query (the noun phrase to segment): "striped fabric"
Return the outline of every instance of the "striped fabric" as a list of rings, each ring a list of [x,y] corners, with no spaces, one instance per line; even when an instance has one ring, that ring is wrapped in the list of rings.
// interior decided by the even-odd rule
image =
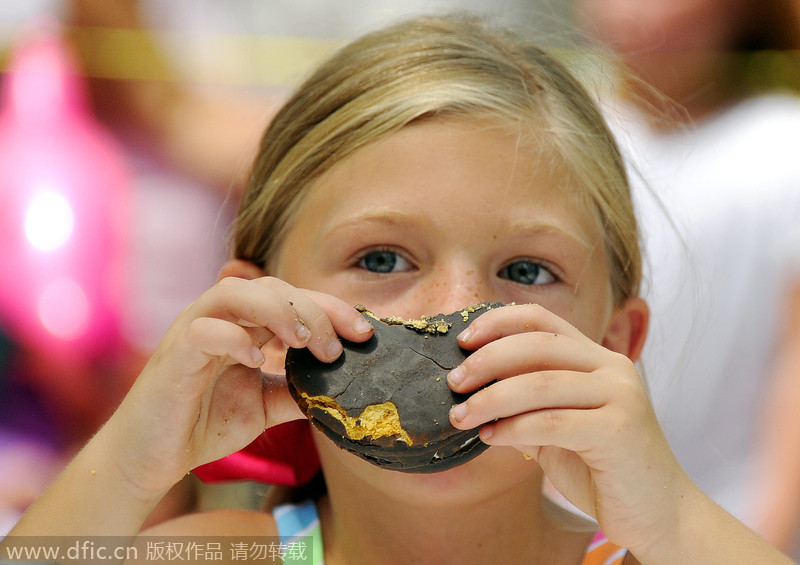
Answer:
[[[324,565],[324,559],[320,522],[314,501],[306,501],[300,504],[285,504],[274,509],[273,514],[276,521],[282,547],[287,550],[283,557],[284,564]],[[622,549],[608,541],[602,533],[598,531],[589,546],[582,565],[620,565],[627,554],[626,550]],[[292,546],[296,548],[298,543],[304,543],[304,548],[309,547],[309,538],[311,552],[291,551]]]
[[[300,504],[287,504],[276,507],[273,511],[273,516],[276,522],[280,539],[282,558],[284,565],[324,565],[321,528],[319,518],[314,501],[306,501]]]
[[[589,546],[583,561],[581,565],[621,565],[628,551],[609,542],[602,532],[597,532]]]

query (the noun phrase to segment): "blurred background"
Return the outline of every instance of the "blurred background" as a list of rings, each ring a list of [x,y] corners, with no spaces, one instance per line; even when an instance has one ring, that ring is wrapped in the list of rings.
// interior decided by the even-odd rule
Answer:
[[[643,363],[656,409],[676,453],[692,477],[720,503],[789,553],[800,540],[800,269],[800,141],[799,0],[172,0],[0,0],[0,405],[0,535],[7,531],[71,456],[111,414],[174,316],[214,282],[227,253],[228,231],[260,134],[287,93],[322,59],[347,40],[406,15],[471,9],[523,27],[572,62],[606,110],[629,164],[648,260],[645,293],[653,308],[653,337]],[[165,501],[151,521],[210,506],[256,507],[265,487],[249,482],[210,487],[189,476]]]
[[[180,310],[215,282],[218,270],[226,258],[228,229],[260,134],[284,96],[314,65],[348,39],[407,14],[469,9],[492,13],[510,21],[526,21],[555,38],[566,31],[566,5],[540,2],[472,0],[425,1],[391,0],[177,0],[166,2],[151,0],[0,0],[0,58],[3,74],[0,90],[0,299],[0,533],[7,531],[71,456],[113,411],[165,330]],[[257,504],[251,485],[210,488],[189,479],[170,497],[154,520],[197,507],[218,504]]]

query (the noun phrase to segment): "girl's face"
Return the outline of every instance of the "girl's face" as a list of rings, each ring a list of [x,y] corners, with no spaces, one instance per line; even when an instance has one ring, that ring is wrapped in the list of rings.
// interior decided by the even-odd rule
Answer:
[[[457,121],[450,119],[415,123],[389,138],[363,148],[322,175],[311,188],[287,233],[272,274],[299,287],[327,292],[353,304],[362,304],[379,316],[414,317],[452,312],[477,302],[492,301],[541,304],[578,327],[589,336],[600,340],[612,304],[601,232],[571,192],[566,175],[546,163],[535,143],[519,137],[515,128],[488,121]]]
[[[286,236],[271,273],[296,286],[326,292],[354,304],[362,304],[379,316],[415,317],[455,311],[477,302],[492,301],[542,304],[597,341],[602,341],[613,309],[605,254],[600,229],[571,193],[567,175],[547,164],[535,142],[520,137],[515,127],[491,121],[439,120],[419,121],[384,140],[366,146],[328,170],[313,184]],[[504,466],[504,476],[512,476],[512,467],[524,475],[534,467],[515,450],[494,448],[475,460],[450,471],[426,476],[429,482],[457,472],[480,472],[480,465],[492,465]],[[351,468],[363,462],[362,473],[386,473],[331,446],[328,456],[352,458]]]

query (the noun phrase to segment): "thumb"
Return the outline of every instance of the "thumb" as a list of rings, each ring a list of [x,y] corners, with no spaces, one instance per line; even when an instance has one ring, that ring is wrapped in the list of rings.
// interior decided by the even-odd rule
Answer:
[[[575,452],[556,447],[544,446],[531,456],[537,461],[553,487],[578,509],[591,517],[596,517],[596,494],[590,471],[584,461]]]
[[[266,427],[269,428],[287,422],[306,418],[288,391],[288,387],[285,376],[268,373],[262,373],[263,377],[263,398],[266,415]]]

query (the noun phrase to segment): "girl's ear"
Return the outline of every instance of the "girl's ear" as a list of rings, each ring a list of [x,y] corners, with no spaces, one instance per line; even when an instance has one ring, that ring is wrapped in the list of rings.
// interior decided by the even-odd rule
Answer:
[[[226,277],[237,277],[251,280],[265,276],[265,274],[261,268],[250,262],[238,259],[232,259],[225,264],[220,271],[218,277],[218,281]]]
[[[638,360],[644,345],[648,330],[649,318],[649,309],[645,301],[638,297],[631,297],[626,300],[622,306],[616,308],[613,313],[602,342],[603,346],[611,350],[625,355],[633,361]]]

